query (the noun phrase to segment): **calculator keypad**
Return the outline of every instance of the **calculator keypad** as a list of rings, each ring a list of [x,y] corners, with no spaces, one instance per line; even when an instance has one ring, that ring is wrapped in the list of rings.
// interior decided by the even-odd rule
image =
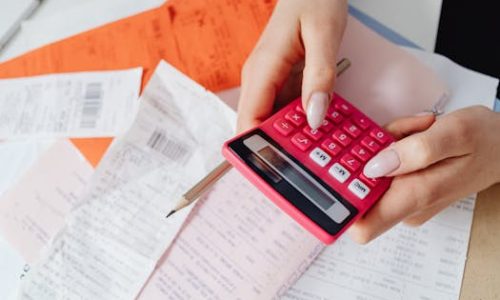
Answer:
[[[332,180],[342,186],[359,200],[364,200],[374,189],[378,189],[381,180],[368,178],[362,174],[362,166],[377,153],[389,144],[392,138],[374,123],[347,102],[336,95],[329,108],[325,119],[320,127],[314,131],[308,126],[301,102],[297,101],[286,108],[282,114],[278,113],[273,122],[273,128],[283,140],[277,139],[278,143],[285,145],[289,142],[291,147],[297,149],[290,153],[296,153],[299,161],[308,160],[313,164],[309,167],[316,173],[324,174]]]

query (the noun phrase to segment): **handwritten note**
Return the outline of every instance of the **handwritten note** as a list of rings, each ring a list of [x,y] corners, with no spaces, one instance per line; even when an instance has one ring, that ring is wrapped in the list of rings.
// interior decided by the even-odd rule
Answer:
[[[133,69],[132,70],[83,73],[61,74],[15,79],[0,80],[0,139],[15,139],[33,137],[51,138],[64,137],[115,136],[124,132],[131,124],[137,111],[142,69]]]
[[[280,210],[235,170],[232,170],[203,198],[182,231],[143,291],[139,299],[269,299],[284,293],[316,256],[323,247],[321,243]]]
[[[97,169],[81,202],[67,218],[66,226],[56,237],[50,247],[23,281],[20,297],[40,299],[68,298],[119,299],[136,297],[153,270],[156,263],[170,244],[189,212],[190,207],[168,219],[164,217],[185,191],[199,180],[221,160],[220,145],[234,133],[235,113],[211,94],[166,63],[162,62],[141,97],[139,113],[134,124],[125,136],[116,140]]]

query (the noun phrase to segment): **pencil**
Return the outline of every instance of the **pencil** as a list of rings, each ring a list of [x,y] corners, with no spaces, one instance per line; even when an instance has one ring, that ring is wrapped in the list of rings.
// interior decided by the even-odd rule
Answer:
[[[210,187],[231,168],[231,165],[225,160],[221,163],[206,176],[202,179],[196,184],[187,192],[183,195],[174,208],[167,214],[167,218],[176,212],[189,205],[197,199]]]
[[[201,195],[224,175],[231,167],[231,166],[227,161],[223,161],[205,177],[191,188],[188,192],[185,193],[177,203],[175,207],[166,215],[166,219],[167,218],[197,200]],[[337,64],[337,76],[343,73],[351,64],[347,58],[342,58]]]

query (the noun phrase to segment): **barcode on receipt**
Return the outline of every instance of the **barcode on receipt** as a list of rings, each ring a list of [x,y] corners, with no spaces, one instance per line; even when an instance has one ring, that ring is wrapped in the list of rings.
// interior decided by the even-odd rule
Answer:
[[[103,92],[102,83],[90,83],[86,85],[82,106],[82,111],[80,124],[80,128],[88,129],[89,128],[95,128],[100,112],[102,108],[103,100]]]
[[[167,158],[174,161],[184,160],[189,153],[188,147],[181,142],[171,138],[162,130],[157,129],[153,133],[148,140],[147,145],[152,149],[160,153]]]

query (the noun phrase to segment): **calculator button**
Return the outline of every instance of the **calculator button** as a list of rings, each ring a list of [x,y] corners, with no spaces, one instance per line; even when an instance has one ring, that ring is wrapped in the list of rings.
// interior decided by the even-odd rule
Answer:
[[[347,134],[340,130],[336,130],[332,136],[332,137],[342,145],[345,146],[349,145],[352,140]]]
[[[324,119],[322,122],[321,126],[318,128],[323,132],[328,132],[332,130],[334,126],[330,120]]]
[[[328,138],[329,139],[325,139],[321,145],[323,149],[324,149],[330,154],[333,156],[336,156],[342,149],[341,147],[330,139]]]
[[[369,178],[365,176],[363,172],[361,172],[360,175],[360,179],[364,182],[368,184],[368,185],[372,187],[376,186],[379,182],[380,180],[376,178]]]
[[[317,141],[323,136],[323,134],[320,130],[316,129],[312,129],[311,127],[307,126],[303,129],[303,131],[304,133],[312,139],[312,140]]]
[[[309,156],[314,162],[322,167],[324,167],[331,159],[331,158],[328,154],[318,147],[316,147],[310,154]]]
[[[311,139],[310,139],[303,134],[302,133],[298,133],[294,135],[291,140],[293,144],[303,151],[307,150],[312,144],[312,143]]]
[[[296,126],[301,126],[305,121],[305,116],[299,112],[292,110],[285,115],[285,118],[290,121]]]
[[[332,121],[332,122],[336,124],[340,124],[344,119],[344,118],[340,113],[339,111],[335,110],[331,110],[330,112],[329,110],[328,116]]]
[[[366,149],[358,145],[357,145],[353,147],[352,151],[351,151],[354,156],[361,160],[361,161],[366,162],[371,156]]]
[[[370,126],[370,122],[367,118],[360,116],[358,116],[353,118],[355,124],[357,125],[364,130],[365,130]]]
[[[349,178],[350,174],[350,173],[348,170],[338,163],[336,163],[332,165],[332,167],[328,170],[329,174],[335,178],[335,179],[341,183],[343,183]]]
[[[361,181],[359,179],[355,179],[349,184],[348,188],[351,192],[355,194],[358,198],[363,199],[369,194],[370,190],[370,188]]]
[[[366,147],[367,149],[373,153],[375,153],[379,151],[381,147],[379,146],[381,145],[377,144],[375,140],[368,136],[367,136],[362,139],[361,144]]]
[[[375,129],[371,131],[370,135],[374,138],[381,144],[385,144],[389,139],[388,135],[386,133],[379,129]]]
[[[342,164],[352,171],[356,171],[361,165],[362,164],[351,155],[349,154],[345,154],[341,159]]]
[[[303,111],[302,103],[300,102],[296,105],[295,109],[297,109],[295,110],[303,114],[305,114],[304,109]]]
[[[338,100],[335,104],[335,108],[339,110],[343,115],[348,116],[352,114],[353,110],[353,109],[350,105],[345,102],[341,100]]]
[[[344,130],[350,134],[353,138],[357,138],[361,133],[361,130],[355,125],[350,122],[346,122],[343,127]]]
[[[291,123],[291,122],[286,120],[282,118],[278,118],[273,124],[273,127],[280,133],[285,136],[287,136],[292,132],[294,131],[294,127]]]

